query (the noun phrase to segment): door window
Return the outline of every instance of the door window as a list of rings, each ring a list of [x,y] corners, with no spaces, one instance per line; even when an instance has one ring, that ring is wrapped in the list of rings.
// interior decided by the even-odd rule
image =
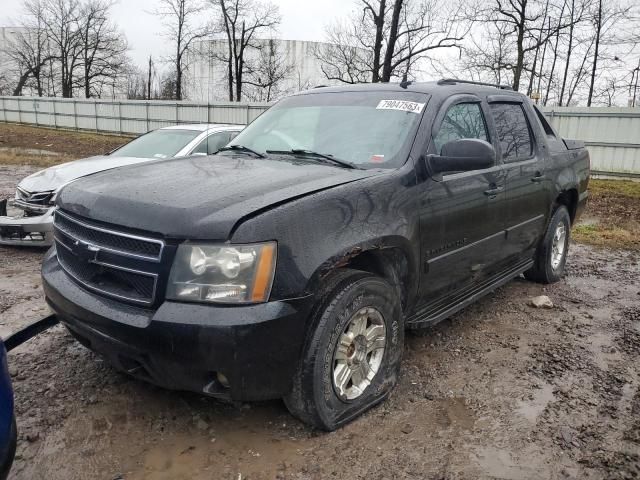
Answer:
[[[529,158],[533,153],[533,145],[529,125],[521,104],[511,103],[491,103],[491,107],[502,152],[502,157],[504,161],[509,162]]]
[[[228,143],[229,143],[230,139],[229,133],[224,132],[211,135],[205,139],[193,150],[192,154],[208,154],[206,155],[214,154]]]
[[[449,108],[445,116],[438,132],[434,139],[434,144],[439,155],[441,151],[442,146],[451,141],[462,139],[479,139],[489,141],[485,120],[479,103],[459,103]]]

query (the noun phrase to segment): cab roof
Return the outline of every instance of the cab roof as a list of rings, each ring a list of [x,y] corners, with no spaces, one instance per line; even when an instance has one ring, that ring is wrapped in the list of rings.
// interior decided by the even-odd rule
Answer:
[[[525,97],[520,92],[514,91],[509,87],[489,84],[474,83],[462,80],[452,79],[444,79],[439,81],[419,82],[383,83],[372,83],[336,86],[324,86],[302,92],[300,94],[328,93],[357,92],[363,92],[367,91],[376,92],[410,92],[426,94],[436,97],[445,97],[456,94],[464,94],[499,95],[512,96],[520,98]]]
[[[200,131],[202,132],[211,130],[228,131],[239,131],[245,128],[245,125],[223,124],[195,124],[182,124],[171,126],[161,128],[160,130],[189,130]]]

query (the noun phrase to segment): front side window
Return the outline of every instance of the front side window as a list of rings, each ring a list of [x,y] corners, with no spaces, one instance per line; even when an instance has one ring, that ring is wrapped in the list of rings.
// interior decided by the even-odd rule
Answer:
[[[488,135],[485,120],[479,103],[459,103],[449,108],[438,131],[434,139],[434,144],[439,155],[441,152],[442,146],[449,142],[461,139],[479,139],[488,141]]]
[[[173,157],[203,132],[195,130],[168,129],[166,130],[156,130],[141,136],[111,153],[111,156],[118,157],[153,158],[163,159]]]
[[[295,151],[311,151],[349,162],[363,168],[395,168],[405,162],[419,123],[430,95],[411,92],[356,91],[355,92],[313,93],[293,96],[285,99],[264,113],[246,128],[230,144],[243,146],[268,155],[272,152]]]
[[[497,132],[501,147],[503,160],[507,162],[525,159],[530,157],[533,153],[533,145],[529,125],[521,104],[513,103],[491,103],[491,108],[495,123]]]

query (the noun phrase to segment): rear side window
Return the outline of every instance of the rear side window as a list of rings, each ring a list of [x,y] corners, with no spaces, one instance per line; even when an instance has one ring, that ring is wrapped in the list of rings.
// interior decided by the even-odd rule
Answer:
[[[521,104],[507,103],[492,103],[490,106],[493,114],[499,141],[501,146],[503,160],[507,162],[525,159],[530,157],[533,153],[533,145],[529,125]]]
[[[534,110],[543,129],[545,133],[550,150],[553,153],[559,153],[565,151],[566,147],[562,141],[558,137],[542,112],[538,108],[534,106]]]
[[[442,146],[449,142],[461,139],[479,139],[488,141],[488,135],[485,120],[479,103],[459,103],[449,108],[442,123],[438,132],[434,138],[434,144],[439,155],[441,152]]]

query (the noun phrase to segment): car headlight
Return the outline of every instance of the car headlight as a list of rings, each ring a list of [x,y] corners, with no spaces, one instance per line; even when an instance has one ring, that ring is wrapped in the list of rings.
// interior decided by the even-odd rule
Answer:
[[[275,270],[277,249],[275,241],[257,244],[241,245],[220,244],[215,245],[184,243],[178,247],[171,271],[166,295],[167,299],[186,301],[222,303],[253,303],[266,302],[270,294]]]

